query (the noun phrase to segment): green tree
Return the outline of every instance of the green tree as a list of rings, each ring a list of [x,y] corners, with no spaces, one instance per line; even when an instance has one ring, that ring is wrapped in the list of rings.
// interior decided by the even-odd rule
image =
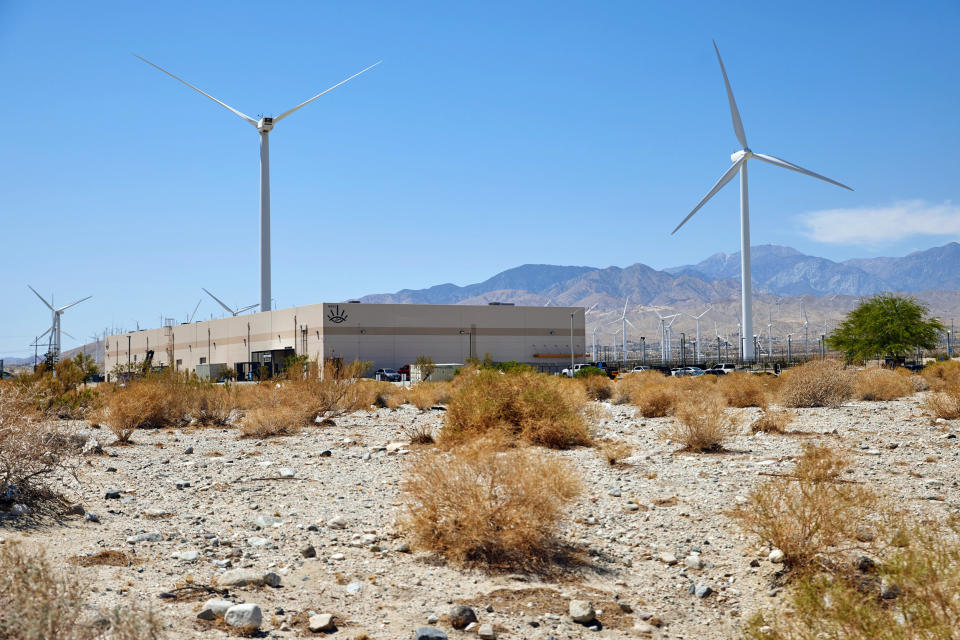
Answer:
[[[420,372],[421,381],[424,381],[428,379],[435,369],[435,364],[433,360],[430,356],[422,355],[417,357],[414,363],[414,366],[418,367]]]
[[[928,307],[914,298],[897,296],[890,294],[880,294],[860,303],[854,310],[850,312],[834,333],[827,338],[827,345],[844,353],[848,361],[857,359],[866,360],[878,356],[900,358],[918,348],[931,349],[936,347],[939,334],[945,330],[945,326],[936,317],[928,317]]]

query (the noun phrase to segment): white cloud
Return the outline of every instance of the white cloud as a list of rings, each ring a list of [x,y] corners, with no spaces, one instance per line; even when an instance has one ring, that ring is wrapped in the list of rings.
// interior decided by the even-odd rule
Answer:
[[[960,207],[948,201],[941,204],[935,204],[920,200],[898,202],[885,207],[870,207],[822,210],[801,215],[800,218],[808,236],[817,241],[826,243],[872,245],[889,244],[916,235],[945,236],[960,236]]]

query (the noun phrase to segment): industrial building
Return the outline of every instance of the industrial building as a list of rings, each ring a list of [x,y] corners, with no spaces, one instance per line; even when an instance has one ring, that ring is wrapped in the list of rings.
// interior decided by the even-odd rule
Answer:
[[[470,358],[490,357],[495,361],[516,361],[529,364],[544,372],[555,372],[570,364],[571,349],[578,360],[585,356],[585,315],[583,307],[534,307],[492,303],[486,306],[342,303],[308,305],[112,335],[106,338],[104,369],[109,375],[119,364],[122,369],[151,357],[151,364],[196,372],[203,377],[216,377],[219,369],[230,367],[237,371],[239,379],[253,379],[277,372],[287,357],[304,355],[313,360],[370,361],[372,371],[378,368],[397,368],[414,362],[419,356],[427,356],[437,363],[464,363]]]

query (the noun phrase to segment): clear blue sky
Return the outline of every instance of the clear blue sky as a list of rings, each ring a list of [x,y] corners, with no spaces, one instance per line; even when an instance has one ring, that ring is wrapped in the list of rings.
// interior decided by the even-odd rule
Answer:
[[[470,284],[522,263],[671,266],[698,261],[713,252],[738,250],[737,190],[734,182],[673,238],[668,233],[723,173],[736,146],[711,38],[720,45],[753,150],[777,155],[854,186],[855,193],[759,163],[750,164],[754,243],[775,242],[834,259],[903,253],[960,237],[957,172],[960,162],[960,49],[956,46],[960,9],[958,2],[886,3],[515,2],[89,3],[0,1],[0,107],[6,119],[0,157],[4,181],[1,209],[4,277],[0,283],[0,355],[26,355],[31,338],[49,325],[49,314],[25,287],[28,283],[63,302],[92,293],[94,299],[66,312],[64,328],[82,341],[106,326],[156,326],[161,315],[183,318],[202,296],[203,285],[237,306],[258,300],[258,138],[252,126],[131,56],[143,55],[247,114],[277,114],[378,59],[384,63],[279,123],[271,136],[273,211],[273,290],[279,307],[445,283]],[[220,314],[205,298],[197,316]]]

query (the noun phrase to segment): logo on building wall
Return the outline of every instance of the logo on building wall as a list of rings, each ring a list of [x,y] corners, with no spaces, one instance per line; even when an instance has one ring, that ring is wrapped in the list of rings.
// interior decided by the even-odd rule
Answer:
[[[341,310],[339,305],[334,305],[328,308],[328,312],[327,319],[331,322],[337,324],[343,323],[347,320],[348,316],[345,309]]]

